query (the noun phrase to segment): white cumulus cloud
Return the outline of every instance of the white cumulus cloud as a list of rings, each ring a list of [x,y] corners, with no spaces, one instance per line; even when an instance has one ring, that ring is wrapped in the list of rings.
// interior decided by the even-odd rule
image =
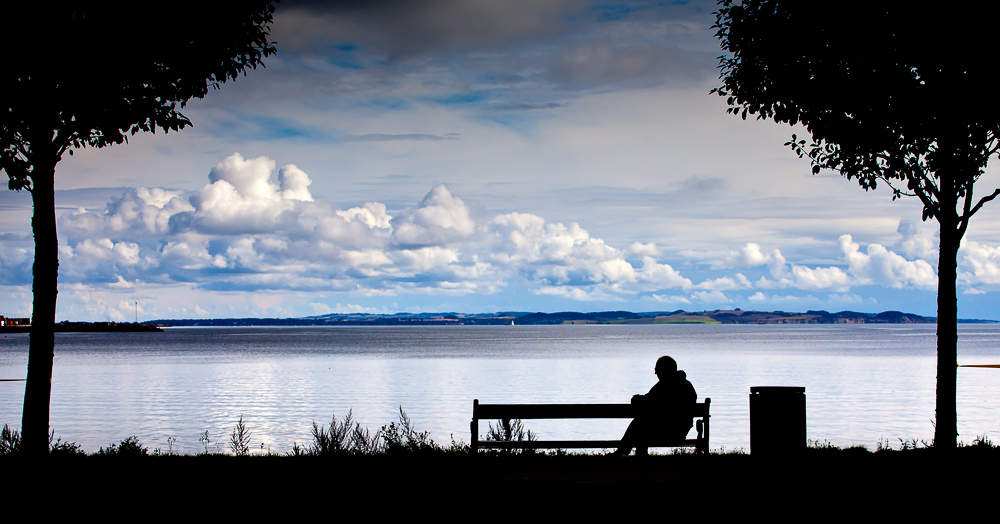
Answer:
[[[582,300],[614,300],[622,296],[694,287],[691,281],[660,259],[655,243],[636,243],[622,251],[591,235],[578,224],[547,223],[541,216],[516,212],[498,215],[480,226],[471,216],[469,206],[444,184],[434,185],[417,205],[391,213],[383,203],[371,202],[342,209],[311,196],[309,175],[291,163],[276,170],[277,162],[267,157],[245,158],[237,153],[224,159],[208,172],[208,183],[195,192],[141,188],[129,189],[97,213],[83,209],[64,213],[59,222],[67,245],[63,246],[66,282],[121,287],[123,282],[185,283],[216,291],[317,290],[382,295],[405,293],[459,294],[496,293],[515,277],[526,279],[530,291]],[[722,280],[701,288],[733,287]]]
[[[306,291],[378,296],[419,293],[439,295],[492,294],[503,290],[514,282],[533,293],[586,301],[650,300],[665,304],[727,304],[739,299],[726,293],[746,290],[750,302],[792,300],[763,292],[773,289],[795,289],[844,296],[856,285],[933,289],[937,282],[933,265],[925,259],[937,250],[933,231],[924,225],[901,222],[898,229],[901,239],[892,250],[876,242],[863,247],[847,234],[837,240],[844,262],[824,267],[789,262],[780,250],[749,242],[737,250],[679,254],[707,262],[716,274],[702,277],[697,284],[663,259],[665,253],[653,242],[634,242],[620,249],[607,243],[576,223],[552,223],[535,214],[512,212],[474,221],[469,205],[444,183],[433,187],[411,207],[391,210],[381,202],[364,202],[341,207],[311,195],[309,174],[290,163],[278,169],[276,161],[266,157],[246,158],[236,152],[209,170],[207,184],[195,191],[155,188],[129,188],[99,211],[80,209],[65,212],[59,217],[62,282],[83,293],[98,289],[134,290],[147,286],[187,285],[206,293],[222,291]],[[969,241],[960,252],[960,281],[968,294],[1000,284],[1000,249]],[[4,283],[22,285],[30,281],[30,249],[7,242],[0,244],[0,276]],[[746,268],[764,268],[752,280]],[[116,308],[110,303],[101,306],[106,315]]]
[[[923,259],[909,260],[877,243],[869,244],[864,252],[851,236],[845,234],[838,238],[838,244],[843,254],[846,269],[836,266],[818,267],[789,263],[777,248],[765,253],[757,243],[747,243],[742,249],[731,252],[721,259],[717,259],[710,264],[713,269],[743,267],[766,266],[772,278],[760,277],[754,286],[764,289],[792,288],[806,290],[845,292],[855,285],[877,285],[896,288],[913,287],[923,289],[934,289],[937,284],[937,276],[932,265]],[[925,252],[926,242],[917,242],[915,234],[905,238],[914,251]],[[724,278],[701,284],[704,289],[717,289],[729,283]],[[750,287],[743,282],[739,282],[745,287]]]
[[[1000,246],[994,247],[983,245],[974,241],[966,241],[959,251],[959,268],[958,280],[964,285],[968,286],[979,285],[1000,285]],[[969,292],[975,294],[974,290]]]
[[[469,209],[461,199],[453,195],[444,184],[439,184],[430,191],[416,209],[407,209],[393,220],[393,238],[396,243],[406,246],[426,246],[446,244],[463,240],[475,232],[475,224],[469,214]]]
[[[914,287],[928,289],[934,289],[937,285],[937,276],[932,266],[923,260],[910,261],[878,244],[868,244],[865,254],[861,252],[859,244],[855,243],[850,235],[839,236],[838,241],[848,263],[849,270],[857,284],[874,284],[892,288]]]

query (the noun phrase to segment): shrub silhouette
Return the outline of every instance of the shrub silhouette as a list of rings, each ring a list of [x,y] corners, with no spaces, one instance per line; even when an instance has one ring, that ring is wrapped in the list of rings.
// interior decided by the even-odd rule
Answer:
[[[249,449],[250,439],[253,433],[246,427],[241,414],[240,417],[230,436],[230,448],[235,456],[246,456],[250,454]]]
[[[312,429],[313,442],[308,449],[308,454],[318,456],[347,454],[356,446],[352,445],[354,434],[353,410],[349,410],[348,414],[338,423],[335,414],[332,415],[329,427],[319,425],[313,420]]]
[[[381,448],[382,453],[411,452],[422,452],[433,451],[443,449],[430,438],[428,431],[418,432],[413,426],[411,421],[400,406],[398,424],[394,422],[382,427],[380,431],[382,439]]]
[[[124,439],[118,444],[111,443],[107,448],[101,447],[94,455],[103,456],[134,457],[148,456],[148,448],[142,446],[137,435],[133,435]]]

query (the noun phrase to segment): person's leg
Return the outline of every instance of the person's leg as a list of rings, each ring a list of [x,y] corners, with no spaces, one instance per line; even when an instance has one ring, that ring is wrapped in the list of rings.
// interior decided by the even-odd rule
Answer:
[[[639,419],[633,419],[622,438],[620,447],[615,451],[614,455],[619,456],[627,456],[635,446],[641,432],[640,427],[642,425]]]
[[[636,457],[647,457],[649,453],[648,450],[648,445],[659,433],[659,425],[658,420],[645,417],[635,419],[637,427],[634,441]]]
[[[682,442],[686,439],[688,434],[693,426],[693,421],[688,423],[684,423],[676,424],[671,427],[665,429],[665,434],[669,435],[670,441],[673,442]]]

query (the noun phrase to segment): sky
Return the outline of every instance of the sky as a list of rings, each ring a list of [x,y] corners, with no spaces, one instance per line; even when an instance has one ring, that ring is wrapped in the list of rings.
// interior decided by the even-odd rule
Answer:
[[[898,311],[936,315],[937,222],[921,222],[921,207],[915,199],[892,200],[888,187],[867,191],[833,171],[816,174],[783,143],[804,129],[727,115],[725,99],[709,92],[720,84],[712,2],[430,0],[422,2],[382,1],[284,2],[278,7],[270,33],[278,51],[260,67],[185,107],[193,126],[180,132],[135,135],[126,145],[76,151],[57,166],[56,195],[60,249],[58,320],[125,321],[164,318],[291,317],[350,312],[653,311],[728,309]],[[959,317],[1000,319],[1000,204],[990,203],[973,218],[959,255]],[[0,196],[0,315],[26,316],[31,312],[31,200],[26,192],[1,191]],[[976,186],[983,195],[1000,185],[997,168],[992,164]]]

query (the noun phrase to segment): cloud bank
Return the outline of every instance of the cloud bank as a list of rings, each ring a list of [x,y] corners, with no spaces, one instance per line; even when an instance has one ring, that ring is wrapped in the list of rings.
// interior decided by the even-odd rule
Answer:
[[[186,284],[218,291],[294,290],[347,292],[380,295],[408,293],[447,294],[496,293],[512,278],[521,277],[531,283],[533,292],[582,298],[692,287],[692,283],[667,264],[656,261],[645,247],[634,264],[625,258],[628,253],[605,244],[577,224],[548,223],[540,216],[521,213],[501,214],[480,225],[472,219],[468,205],[444,184],[437,185],[416,205],[389,215],[385,205],[374,201],[344,210],[314,199],[309,191],[310,177],[291,163],[276,171],[275,161],[265,157],[246,159],[237,153],[221,161],[208,175],[209,183],[189,195],[162,189],[135,188],[112,200],[100,214],[82,209],[62,215],[58,224],[66,243],[62,249],[62,282],[121,288],[141,283]],[[12,273],[23,267],[27,251],[5,250],[4,268],[9,268],[8,281],[25,281]]]
[[[936,240],[925,229],[909,223],[899,224],[900,239],[893,248],[873,242],[863,247],[847,233],[836,239],[841,259],[831,266],[789,262],[778,248],[766,249],[753,242],[727,252],[667,254],[654,243],[635,242],[621,250],[592,235],[578,223],[550,223],[538,215],[513,211],[475,220],[468,204],[445,184],[435,185],[413,206],[391,211],[381,202],[367,202],[354,207],[341,208],[311,195],[311,176],[291,163],[280,167],[268,157],[245,158],[236,152],[212,168],[202,189],[189,192],[159,188],[132,188],[111,199],[102,211],[74,210],[60,215],[60,283],[91,308],[115,320],[131,307],[107,294],[158,288],[179,288],[260,298],[257,293],[324,293],[358,297],[495,295],[516,286],[530,294],[584,302],[647,301],[652,305],[722,307],[739,300],[761,305],[817,301],[815,293],[826,293],[830,303],[853,304],[863,300],[851,290],[863,286],[934,291],[938,282],[932,260],[924,258],[936,255]],[[1000,288],[1000,249],[969,241],[961,248],[959,284],[970,295]],[[0,286],[24,286],[30,283],[31,248],[22,236],[0,239]],[[313,308],[321,312],[332,308],[315,301]]]

